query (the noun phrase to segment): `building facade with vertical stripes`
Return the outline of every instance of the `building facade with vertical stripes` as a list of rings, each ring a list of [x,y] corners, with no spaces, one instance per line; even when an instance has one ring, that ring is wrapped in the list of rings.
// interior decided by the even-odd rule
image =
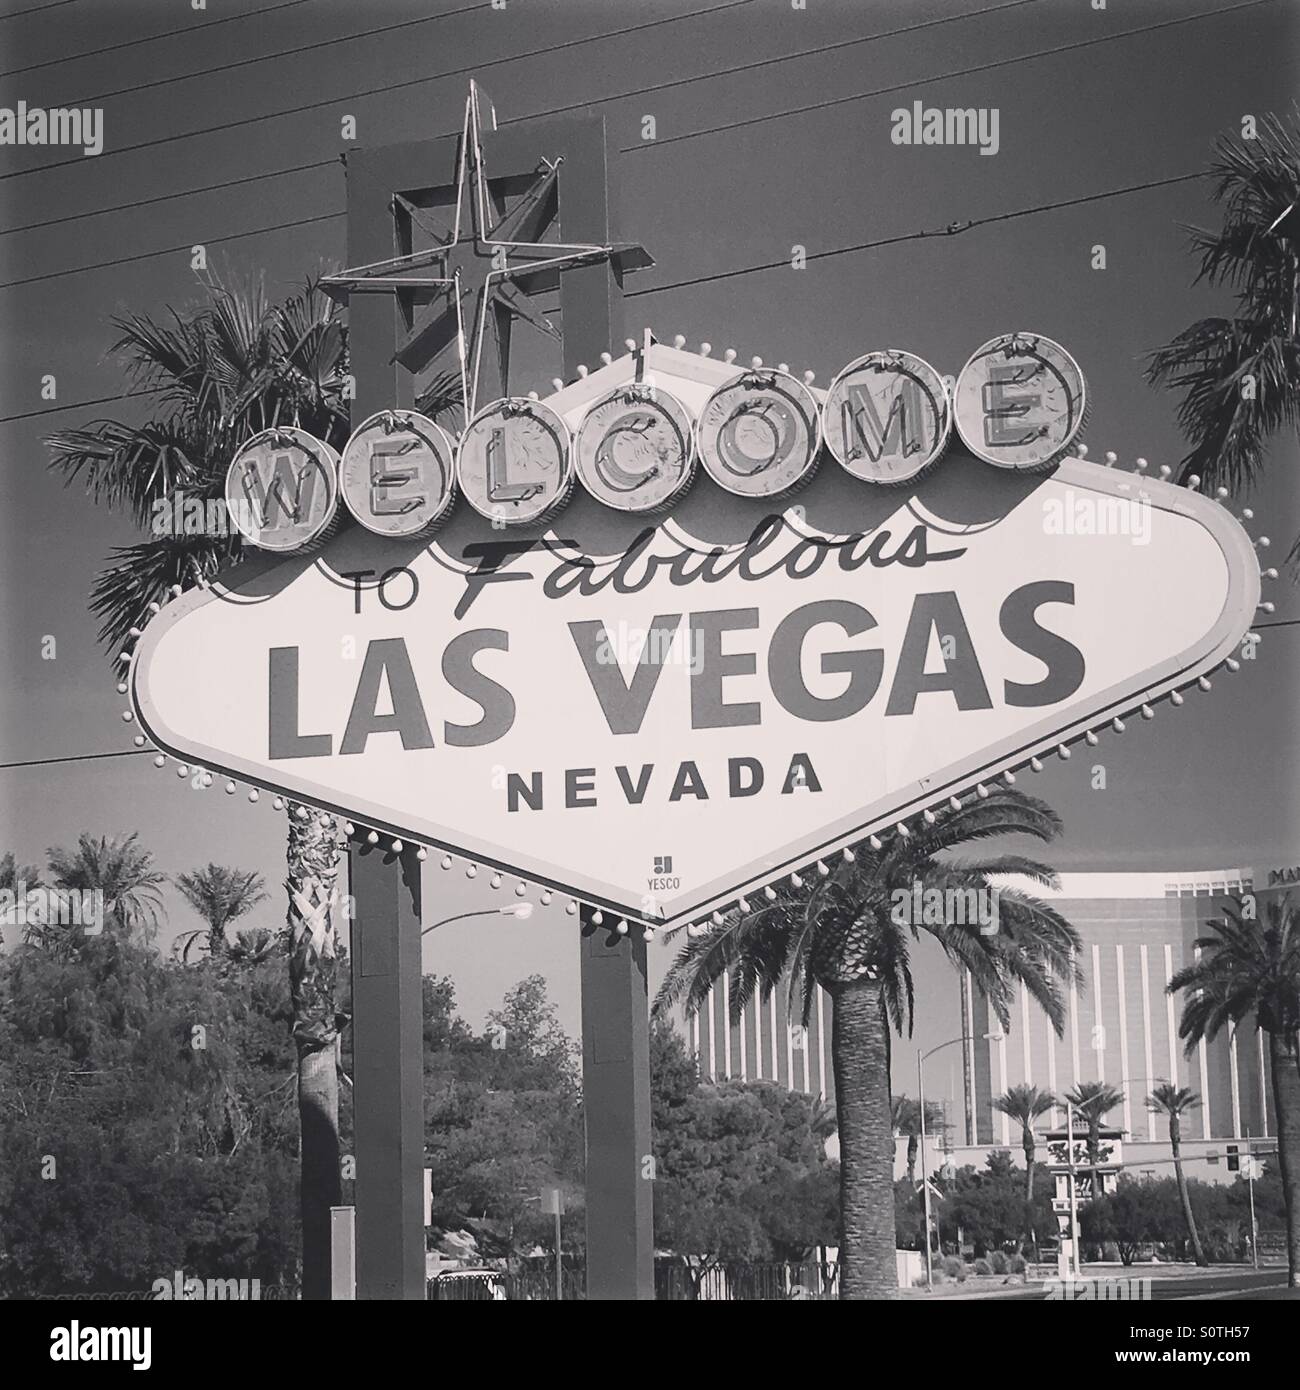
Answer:
[[[1167,1123],[1144,1105],[1147,1094],[1165,1079],[1195,1090],[1202,1104],[1184,1119],[1182,1133],[1190,1173],[1209,1180],[1232,1180],[1247,1146],[1267,1151],[1274,1132],[1266,1037],[1249,1022],[1185,1053],[1178,1032],[1182,1001],[1166,991],[1171,977],[1197,957],[1196,940],[1225,905],[1252,893],[1261,919],[1269,897],[1300,880],[1300,870],[1238,868],[1197,872],[1063,873],[1059,890],[1032,889],[1051,901],[1080,935],[1082,984],[1067,991],[1064,1033],[1058,1037],[1042,1010],[1017,986],[1006,1031],[968,973],[957,979],[954,1018],[962,1017],[967,1035],[961,1067],[964,1114],[948,1112],[946,1130],[926,1143],[930,1162],[982,1163],[988,1150],[1007,1147],[1018,1160],[1021,1140],[1016,1125],[993,1107],[993,1098],[1019,1084],[1036,1085],[1059,1098],[1081,1081],[1106,1080],[1125,1097],[1107,1120],[1124,1131],[1125,1167],[1144,1176],[1169,1175]],[[702,1076],[711,1080],[771,1081],[833,1101],[830,998],[818,988],[807,1029],[788,1010],[785,989],[748,1001],[738,1022],[731,1020],[730,978],[723,976],[700,1009],[686,1018],[687,1037]],[[1044,1117],[1044,1130],[1064,1123],[1064,1108],[1059,1106]],[[898,1075],[892,1089],[909,1092],[908,1077]]]
[[[798,1000],[792,1016],[788,1008],[786,988],[777,988],[765,1002],[754,996],[746,1004],[738,1023],[731,1020],[730,976],[725,975],[711,991],[705,1005],[686,1018],[689,1046],[696,1056],[700,1075],[709,1080],[775,1081],[792,1089],[831,1098],[834,1091],[830,1049],[831,1001],[821,988],[816,989],[807,1029],[803,1027]]]
[[[1202,1104],[1183,1121],[1183,1135],[1198,1153],[1215,1144],[1229,1158],[1227,1141],[1270,1137],[1272,1100],[1265,1035],[1249,1020],[1186,1053],[1178,1031],[1183,1001],[1167,992],[1174,974],[1200,957],[1196,940],[1209,934],[1205,925],[1231,902],[1251,901],[1262,920],[1267,900],[1288,883],[1287,871],[1242,868],[1191,873],[1063,873],[1059,891],[1033,890],[1050,900],[1081,936],[1082,985],[1068,989],[1064,1032],[1059,1038],[1041,1009],[1017,986],[1006,1031],[967,972],[961,982],[965,1018],[970,1020],[964,1065],[966,1114],[956,1144],[1015,1148],[1020,1140],[1016,1124],[993,1107],[993,1099],[1018,1084],[1035,1085],[1060,1097],[1080,1082],[1105,1081],[1122,1091],[1124,1100],[1107,1118],[1124,1131],[1133,1167],[1140,1167],[1145,1144],[1168,1146],[1165,1122],[1144,1105],[1147,1094],[1164,1080],[1195,1091]],[[1065,1122],[1059,1107],[1045,1116],[1049,1128]]]

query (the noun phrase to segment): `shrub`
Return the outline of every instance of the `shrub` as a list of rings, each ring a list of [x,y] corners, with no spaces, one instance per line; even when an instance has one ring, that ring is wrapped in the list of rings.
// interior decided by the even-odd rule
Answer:
[[[993,1274],[993,1267],[988,1259],[981,1258],[975,1261],[974,1268],[974,1273],[978,1276],[989,1276]]]
[[[932,1269],[931,1282],[936,1286],[945,1282],[945,1275],[942,1268],[937,1266]],[[916,1277],[915,1286],[925,1287],[925,1277],[923,1272]]]
[[[943,1269],[945,1274],[953,1278],[965,1277],[964,1263],[959,1256],[949,1255],[943,1260]]]
[[[1008,1259],[1004,1252],[1000,1251],[996,1251],[991,1254],[989,1262],[991,1267],[991,1273],[999,1275],[1005,1275],[1008,1271]]]
[[[1016,1255],[1009,1261],[1009,1272],[1014,1275],[1024,1275],[1027,1271],[1027,1260],[1021,1255]]]

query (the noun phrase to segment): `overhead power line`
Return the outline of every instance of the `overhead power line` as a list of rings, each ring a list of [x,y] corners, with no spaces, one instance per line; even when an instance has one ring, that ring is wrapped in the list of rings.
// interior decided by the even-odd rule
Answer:
[[[72,54],[64,54],[59,57],[0,72],[0,77],[14,76],[52,66],[57,66],[130,48],[137,49],[147,44],[181,34],[191,34],[252,17],[262,18],[276,11],[291,8],[309,2],[309,0],[284,0],[280,4],[264,6],[237,14],[224,16],[201,23],[192,23],[157,34],[123,41],[100,48]],[[46,9],[54,9],[59,4],[76,3],[78,0],[57,0],[56,4],[50,4],[33,11],[23,11],[1,16],[0,19],[12,18],[21,13],[38,13]]]
[[[435,23],[477,10],[491,8],[487,0],[477,0],[474,4],[436,14],[396,22],[331,38],[217,65],[210,68],[158,78],[150,81],[126,86],[79,99],[77,106],[88,106],[119,96],[148,90],[201,77],[219,74],[286,57],[294,57],[370,37]],[[292,0],[300,4],[304,0]]]
[[[56,58],[47,58],[41,63],[29,63],[20,68],[8,68],[0,74],[0,78],[13,78],[21,72],[34,72],[40,68],[62,67],[66,63],[77,63],[84,58],[99,58],[122,49],[141,49],[147,43],[157,43],[161,39],[170,39],[179,33],[202,33],[208,29],[216,29],[218,24],[233,24],[238,19],[260,19],[279,10],[290,10],[300,4],[307,4],[310,0],[282,0],[282,4],[269,4],[258,10],[246,10],[241,14],[226,14],[217,19],[210,19],[204,24],[184,24],[178,29],[164,29],[163,33],[150,33],[139,39],[122,39],[122,43],[109,43],[101,49],[87,49],[81,53],[64,53]],[[58,0],[58,4],[75,4],[77,0]],[[18,14],[32,14],[40,11],[22,10]],[[58,7],[51,4],[39,8],[53,10]],[[0,19],[13,19],[15,15],[3,14]]]
[[[945,228],[917,231],[812,253],[807,258],[810,262],[904,242],[948,237],[983,226],[1129,194],[1204,177],[1200,171],[1140,183],[951,224]],[[789,266],[788,258],[733,269],[677,282],[627,291],[624,297],[631,298]],[[136,395],[153,393],[158,387],[147,391],[132,391],[112,396],[0,417],[0,424],[49,413],[104,403]],[[324,216],[343,216],[339,213]],[[297,223],[282,224],[291,227]]]
[[[194,243],[183,243],[176,246],[130,255],[88,265],[44,273],[0,284],[0,290],[53,279],[61,279],[73,275],[156,258],[164,255],[191,252]],[[220,246],[240,239],[314,224],[343,217],[346,212],[338,211],[250,229],[206,241],[204,246]]]
[[[129,749],[113,752],[89,753],[19,761],[0,763],[0,770],[5,770],[46,766],[94,760],[147,755],[153,751],[152,749]]]
[[[12,19],[32,14],[38,14],[53,10],[72,3],[79,3],[81,0],[51,0],[51,2],[21,10],[11,11],[0,15],[0,21]]]
[[[1045,212],[1053,211],[1205,177],[1200,171],[1169,177],[959,222],[940,229],[915,231],[810,253],[805,258],[811,262],[902,243],[953,236],[979,227]],[[625,291],[625,299],[694,286],[790,266],[789,256],[782,259],[735,268],[668,283]]]
[[[707,72],[663,81],[597,99],[604,104],[756,70],[782,63],[791,62],[955,22],[972,17],[974,12],[962,14],[944,16],[857,38],[838,41],[793,53],[713,69]],[[341,161],[341,155],[147,198],[0,229],[0,235],[14,234],[113,213],[129,211],[176,199],[224,189],[248,183],[331,167]],[[561,114],[593,105],[591,101],[572,103],[500,122],[504,126]],[[1043,2],[1039,0],[1009,0],[978,14],[983,15]]]
[[[1241,3],[1103,35],[1025,54],[1008,57],[919,79],[913,79],[862,92],[825,100],[786,110],[656,139],[621,148],[621,154],[659,148],[684,141],[826,109],[851,102],[907,90],[914,90],[928,84],[980,73],[1100,45],[1269,4],[1276,4],[1281,0],[1244,0]]]
[[[161,136],[108,150],[95,157],[97,163],[128,153],[158,147],[179,141],[245,127],[265,121],[335,106],[347,102],[428,83],[444,77],[475,73],[504,64],[547,55],[637,32],[641,32],[686,20],[720,13],[757,2],[754,0],[725,0],[723,4],[711,5],[684,14],[662,17],[602,33],[569,40],[501,58],[489,60],[389,84],[322,99],[262,115],[241,118],[193,131]],[[0,180],[29,176],[83,163],[84,156],[69,157],[36,167],[0,174]]]
[[[898,84],[787,111],[749,118],[741,121],[623,148],[625,153],[750,125],[754,125],[781,118],[855,100],[864,99],[922,85],[927,82],[939,81],[1042,57],[1053,56],[1065,52],[1193,21],[1216,15],[1278,2],[1278,0],[1246,0],[1242,3],[1194,16],[1184,17],[1116,34],[1105,35],[1072,44],[962,69],[915,81]],[[116,259],[1,283],[0,290],[52,278],[62,274],[72,274],[111,267],[132,260],[143,260],[155,255],[173,254],[182,247],[168,247],[155,252],[139,253],[132,257]],[[518,118],[501,124],[514,124],[524,120],[536,119],[543,114],[557,114],[559,110],[571,108],[558,108],[557,110]],[[234,240],[241,236],[256,234],[257,229],[251,232],[235,234],[219,240]],[[731,0],[732,4],[750,4],[753,0]],[[280,225],[270,230],[278,230],[291,224]],[[321,216],[306,221],[320,221]],[[13,175],[0,175],[1,179]]]

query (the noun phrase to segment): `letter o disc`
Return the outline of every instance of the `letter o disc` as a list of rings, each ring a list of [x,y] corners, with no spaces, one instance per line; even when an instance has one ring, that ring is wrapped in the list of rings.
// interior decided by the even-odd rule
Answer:
[[[793,490],[810,479],[816,467],[821,438],[821,417],[815,396],[791,374],[773,370],[750,370],[712,392],[696,423],[696,449],[705,469],[718,485],[735,495],[757,498],[774,497]]]
[[[591,405],[574,438],[573,454],[578,478],[589,493],[603,505],[625,512],[652,512],[668,507],[691,483],[695,466],[692,422],[685,408],[668,392],[631,383],[610,393]]]
[[[562,418],[550,407],[533,399],[510,397],[493,402],[473,417],[462,436],[457,454],[457,475],[461,490],[474,510],[497,523],[509,527],[538,521],[566,502],[574,484],[569,432]]]
[[[947,447],[952,427],[952,412],[947,389],[941,376],[928,362],[903,350],[872,351],[847,365],[832,382],[822,406],[823,430],[828,450],[851,476],[872,483],[896,485],[913,481],[940,458]]]
[[[1050,466],[1065,453],[1082,428],[1086,406],[1086,384],[1081,369],[1068,352],[1056,342],[1035,334],[1018,332],[998,336],[978,349],[959,373],[954,394],[954,417],[961,439],[975,456],[992,465],[1016,471],[1031,471]]]
[[[454,446],[445,431],[433,421],[415,411],[379,411],[360,424],[342,451],[339,471],[341,492],[348,510],[364,528],[378,535],[396,538],[418,537],[434,530],[453,505],[455,494]]]
[[[285,554],[318,544],[337,528],[338,475],[339,457],[334,448],[296,427],[278,427],[260,432],[245,443],[230,462],[225,481],[225,500],[231,521],[243,538],[260,549]]]

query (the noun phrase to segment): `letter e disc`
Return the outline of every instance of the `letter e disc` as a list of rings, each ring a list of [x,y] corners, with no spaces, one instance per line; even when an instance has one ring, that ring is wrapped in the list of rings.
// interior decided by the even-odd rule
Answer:
[[[539,401],[513,397],[492,402],[471,420],[459,443],[456,474],[462,491],[472,507],[483,516],[508,527],[536,522],[565,503],[572,489],[574,480],[568,428],[556,412]]]
[[[652,512],[669,506],[689,485],[694,473],[694,450],[691,419],[682,404],[666,391],[630,384],[613,391],[592,405],[575,434],[573,452],[578,478],[589,493],[602,504],[624,512]]]
[[[297,427],[275,427],[253,436],[240,448],[228,467],[225,484],[225,498],[230,518],[241,535],[258,548],[279,553],[298,551],[319,543],[337,527],[338,474],[339,456],[333,448]]]
[[[434,530],[453,505],[455,494],[454,444],[438,424],[417,412],[404,411],[380,411],[361,423],[346,444],[340,462],[340,486],[346,507],[361,525],[377,535],[399,538],[418,537]]]
[[[961,438],[975,456],[995,466],[1018,471],[1029,471],[1050,466],[1064,454],[1081,429],[1086,407],[1086,385],[1081,369],[1068,352],[1057,343],[1035,334],[1018,332],[998,336],[978,349],[959,373],[954,395],[954,417]]]
[[[745,497],[770,498],[790,491],[812,478],[821,441],[821,418],[816,399],[802,383],[788,373],[765,369],[746,372],[715,390],[706,402],[696,424],[696,452],[709,475],[726,491]]]
[[[822,408],[824,434],[828,449],[846,471],[859,480],[889,485],[912,482],[943,455],[951,433],[952,413],[947,391],[941,375],[923,359],[902,350],[868,352],[845,367],[831,384]]]

